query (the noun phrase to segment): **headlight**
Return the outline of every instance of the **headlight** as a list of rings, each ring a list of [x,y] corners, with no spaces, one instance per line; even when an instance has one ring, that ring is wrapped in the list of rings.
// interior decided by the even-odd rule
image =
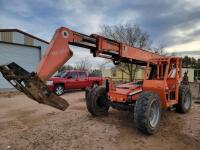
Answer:
[[[46,85],[53,85],[53,81],[46,81]]]

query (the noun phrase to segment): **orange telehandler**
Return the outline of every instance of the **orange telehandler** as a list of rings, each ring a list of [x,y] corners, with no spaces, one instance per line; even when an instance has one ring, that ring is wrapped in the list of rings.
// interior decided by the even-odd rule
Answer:
[[[174,108],[179,112],[186,113],[190,110],[191,104],[191,93],[187,82],[181,82],[182,76],[182,59],[177,57],[167,57],[127,45],[95,34],[89,36],[76,32],[62,26],[61,28],[57,29],[51,41],[49,46],[37,68],[36,73],[29,73],[14,62],[9,64],[0,66],[0,70],[4,77],[6,79],[17,89],[23,92],[32,99],[38,102],[52,106],[61,110],[65,110],[69,104],[62,98],[57,96],[48,90],[44,82],[50,77],[68,60],[72,57],[73,53],[68,46],[72,45],[85,48],[90,50],[94,57],[101,57],[111,59],[115,65],[119,64],[121,62],[131,63],[146,66],[143,81],[136,82],[115,86],[110,78],[106,78],[104,86],[95,87],[87,91],[86,102],[88,111],[94,116],[107,115],[109,107],[110,107],[120,110],[126,110],[134,112],[134,122],[138,129],[145,133],[152,134],[156,132],[160,121],[161,113],[161,109],[170,109]]]

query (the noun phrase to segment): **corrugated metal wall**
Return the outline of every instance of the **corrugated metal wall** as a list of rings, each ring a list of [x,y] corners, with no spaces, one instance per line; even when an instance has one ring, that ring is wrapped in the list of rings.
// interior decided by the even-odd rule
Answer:
[[[38,40],[34,39],[33,44],[35,46],[40,46],[41,48],[41,57],[43,55],[45,51],[48,47],[48,44],[45,43]]]
[[[31,71],[35,71],[36,67],[39,62],[41,58],[41,57],[48,46],[48,44],[38,40],[31,37],[26,36],[23,34],[19,32],[9,32],[11,33],[5,32],[0,32],[0,41],[4,41],[12,43],[23,44],[21,45],[1,43],[0,44],[0,65],[3,64],[13,62],[15,62],[27,70],[31,72]],[[12,88],[12,87],[2,76],[0,72],[0,89],[3,88]],[[22,46],[25,45],[31,45],[36,47]],[[3,34],[3,38],[2,40],[2,36]],[[41,49],[39,48],[40,46],[41,48]]]
[[[24,44],[24,34],[17,32],[13,32],[13,43]]]
[[[1,35],[1,40],[7,42],[13,42],[13,32],[2,32]]]
[[[35,47],[22,46],[18,45],[10,44],[0,43],[0,64],[7,64],[5,63],[15,62],[21,66],[25,69],[31,72],[32,70],[33,72],[36,68],[36,67],[40,60],[40,49]],[[1,74],[0,75],[0,88],[11,88],[10,84],[3,78]]]

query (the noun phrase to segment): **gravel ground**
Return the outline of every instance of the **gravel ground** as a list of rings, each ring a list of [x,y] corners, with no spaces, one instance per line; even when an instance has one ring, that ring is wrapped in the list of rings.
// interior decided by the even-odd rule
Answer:
[[[95,150],[99,149],[112,150],[116,149],[121,150],[131,149],[138,150],[161,150],[159,149],[168,150],[200,150],[200,104],[193,103],[190,113],[186,114],[179,114],[175,112],[163,112],[160,128],[158,133],[152,136],[148,136],[141,133],[135,128],[132,119],[132,113],[110,109],[108,116],[102,117],[92,117],[87,111],[83,91],[77,91],[64,94],[62,97],[66,99],[70,104],[69,108],[63,112],[50,107],[49,106],[41,105],[31,100],[22,94],[6,95],[5,94],[0,96],[0,150],[12,149],[17,150],[34,149],[39,150],[54,149],[65,149],[69,150],[73,149],[80,150]]]

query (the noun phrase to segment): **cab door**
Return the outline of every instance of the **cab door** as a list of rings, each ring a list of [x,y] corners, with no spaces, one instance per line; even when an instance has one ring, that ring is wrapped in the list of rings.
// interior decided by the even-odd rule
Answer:
[[[79,88],[82,88],[80,89],[87,87],[89,84],[88,78],[86,72],[82,72],[84,71],[80,72],[79,73]]]
[[[67,89],[78,89],[79,88],[78,73],[75,71],[71,72],[70,72],[67,77],[66,83],[67,87]]]

